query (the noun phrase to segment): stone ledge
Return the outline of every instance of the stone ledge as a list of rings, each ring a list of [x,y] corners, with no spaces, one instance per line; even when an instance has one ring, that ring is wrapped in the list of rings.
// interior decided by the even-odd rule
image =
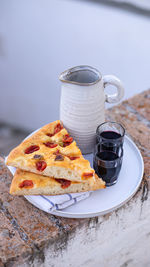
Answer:
[[[22,255],[24,255],[24,257],[28,257],[28,255],[32,252],[30,247],[21,239],[19,235],[16,231],[13,225],[13,224],[10,223],[9,219],[6,218],[5,213],[1,212],[0,213],[0,243],[1,259],[4,264],[7,263],[7,265],[10,261],[13,262],[17,257],[17,262],[19,263],[23,262],[22,259]]]
[[[62,245],[63,247],[69,232],[73,231],[76,227],[85,223],[83,219],[76,220],[74,219],[67,219],[54,216],[46,213],[36,208],[32,205],[23,197],[14,197],[9,194],[9,189],[12,178],[12,175],[4,163],[4,159],[0,158],[0,187],[0,210],[6,219],[9,223],[14,232],[14,240],[18,240],[18,251],[14,254],[7,254],[7,247],[9,242],[8,237],[3,244],[5,248],[5,253],[2,251],[0,251],[0,257],[4,264],[10,262],[12,266],[19,262],[19,258],[22,254],[22,262],[31,261],[33,257],[38,258],[38,261],[43,261],[44,257],[43,252],[44,248],[48,246],[54,242],[58,243],[62,240]],[[19,249],[19,239],[22,243],[21,249]],[[9,227],[5,230],[9,232]],[[24,250],[28,252],[26,256]],[[6,236],[3,236],[3,242]],[[11,250],[14,251],[13,245]],[[5,231],[2,227],[2,232]],[[31,248],[28,251],[27,248]],[[5,259],[3,254],[5,254]]]
[[[133,97],[126,101],[124,101],[124,104],[126,104],[131,107],[133,108],[133,112],[135,111],[137,112],[137,116],[141,115],[143,117],[143,121],[147,120],[148,125],[150,126],[150,89],[148,90],[143,92],[143,93],[136,95]]]
[[[149,97],[150,90],[147,91],[128,100],[106,112],[107,119],[120,122],[125,126],[127,133],[135,142],[141,151],[144,159],[145,171],[142,183],[138,191],[132,199],[125,205],[121,208],[113,212],[103,216],[89,219],[67,219],[54,216],[41,211],[30,204],[27,200],[22,197],[14,197],[9,194],[9,187],[11,182],[12,176],[11,174],[5,165],[3,159],[0,157],[0,218],[2,222],[1,226],[0,245],[2,248],[0,251],[0,266],[32,266],[47,266],[42,264],[47,261],[47,257],[45,253],[53,248],[53,256],[65,250],[70,239],[77,231],[80,232],[80,229],[91,229],[92,232],[99,228],[101,223],[105,224],[113,216],[117,216],[119,210],[130,208],[130,203],[141,203],[138,209],[142,210],[143,204],[147,201],[150,182],[150,164],[149,160],[150,150],[150,144],[149,140],[150,134],[150,130],[148,122],[149,110],[149,106],[147,100]],[[141,105],[137,104],[137,99],[141,99],[141,104],[146,98],[146,104]]]

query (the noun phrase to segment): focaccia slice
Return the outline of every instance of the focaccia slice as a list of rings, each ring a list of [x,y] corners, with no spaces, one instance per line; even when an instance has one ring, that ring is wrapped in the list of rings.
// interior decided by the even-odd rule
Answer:
[[[11,184],[10,190],[10,194],[17,195],[58,195],[68,193],[74,193],[81,192],[92,191],[100,189],[105,188],[105,182],[101,179],[96,176],[95,180],[92,178],[86,179],[86,183],[80,182],[75,182],[63,179],[57,179],[32,173],[18,169],[17,169]]]
[[[88,178],[93,177],[95,180],[95,171],[90,166],[89,161],[84,159],[80,150],[77,146],[76,143],[63,126],[61,122],[58,120],[54,122],[44,126],[30,137],[24,141],[17,147],[11,151],[8,157],[7,161],[7,165],[13,166],[21,169],[35,173],[40,174],[51,177],[62,178],[73,181],[84,182]]]

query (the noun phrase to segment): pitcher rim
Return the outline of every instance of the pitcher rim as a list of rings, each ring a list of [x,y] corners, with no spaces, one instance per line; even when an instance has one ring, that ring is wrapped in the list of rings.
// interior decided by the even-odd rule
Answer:
[[[59,75],[59,79],[60,81],[65,83],[74,84],[82,86],[89,86],[93,85],[97,83],[102,79],[102,75],[101,75],[100,71],[99,71],[95,68],[88,65],[78,65],[80,66],[76,66],[68,69],[64,71]],[[84,83],[73,81],[66,80],[63,78],[66,74],[66,76],[76,71],[78,71],[78,70],[82,71],[87,70],[91,71],[98,75],[98,80],[97,78],[94,82]]]

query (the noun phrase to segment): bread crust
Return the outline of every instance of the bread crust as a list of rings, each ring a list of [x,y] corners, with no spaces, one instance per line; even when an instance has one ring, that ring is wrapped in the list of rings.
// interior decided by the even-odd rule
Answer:
[[[100,189],[105,188],[105,182],[96,175],[95,179],[91,178],[87,179],[86,183],[80,182],[73,182],[72,180],[71,185],[64,189],[63,189],[57,179],[55,179],[51,177],[44,176],[17,169],[11,184],[10,190],[10,194],[15,195],[58,195],[68,193],[74,193],[81,192],[92,191]],[[33,186],[24,187],[20,187],[20,185],[25,181],[32,181],[33,185]]]

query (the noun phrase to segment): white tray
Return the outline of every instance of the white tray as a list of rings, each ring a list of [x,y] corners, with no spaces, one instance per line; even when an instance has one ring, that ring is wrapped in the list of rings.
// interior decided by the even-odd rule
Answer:
[[[143,160],[140,151],[134,143],[129,137],[125,136],[124,145],[124,151],[123,162],[121,170],[119,175],[118,182],[114,185],[105,189],[96,191],[92,193],[90,197],[76,204],[62,210],[58,210],[53,212],[48,212],[50,213],[59,216],[71,218],[84,218],[93,217],[105,214],[116,209],[121,206],[129,200],[136,192],[141,182],[143,176],[144,166]],[[33,202],[32,196],[25,196],[28,201],[38,208],[43,209],[39,205],[38,201],[35,201],[35,196]],[[93,167],[93,155],[89,154],[84,157],[89,160]],[[16,168],[9,167],[11,172],[14,174]]]

